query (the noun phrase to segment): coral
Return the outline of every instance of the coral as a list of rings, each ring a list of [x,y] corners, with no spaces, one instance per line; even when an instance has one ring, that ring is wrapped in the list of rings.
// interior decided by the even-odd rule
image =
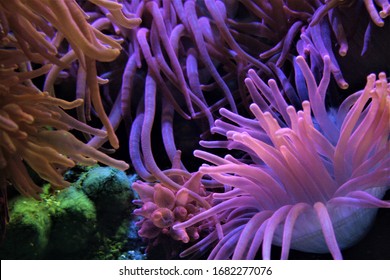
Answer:
[[[52,221],[52,226],[50,238],[49,249],[48,247],[50,258],[80,258],[85,255],[85,251],[88,247],[90,239],[96,231],[96,210],[94,205],[82,191],[76,188],[71,186],[57,195],[56,199],[58,203],[51,215]]]
[[[42,203],[32,198],[23,197],[19,197],[10,202],[10,222],[7,227],[7,237],[4,242],[0,245],[0,253],[1,259],[42,259],[45,255],[48,243],[50,238],[51,222],[49,211],[47,209]]]
[[[199,238],[198,230],[194,227],[188,229],[184,231],[182,230],[176,231],[172,229],[173,225],[179,222],[187,220],[198,213],[202,208],[197,204],[195,200],[189,197],[189,192],[186,186],[184,186],[176,192],[171,190],[163,185],[158,183],[152,186],[146,183],[140,181],[133,184],[132,186],[140,197],[140,201],[135,201],[136,204],[142,202],[142,207],[134,211],[135,214],[145,218],[140,224],[140,228],[139,235],[149,239],[153,239],[162,234],[170,235],[174,239],[187,243],[191,240],[195,240]]]
[[[208,147],[224,147],[245,151],[247,156],[237,159],[228,154],[224,159],[202,151],[195,151],[196,155],[214,164],[200,167],[199,172],[214,179],[225,186],[225,193],[214,193],[213,207],[180,224],[172,226],[176,230],[182,230],[211,217],[217,216],[222,225],[224,236],[220,239],[215,231],[181,254],[185,256],[198,250],[202,251],[213,243],[209,259],[254,259],[262,244],[262,257],[269,260],[272,243],[282,246],[282,259],[287,258],[290,248],[311,252],[323,253],[329,251],[335,259],[342,258],[340,250],[348,247],[360,240],[372,222],[377,207],[390,208],[390,202],[381,200],[390,183],[389,172],[389,108],[390,86],[384,73],[380,73],[377,81],[374,74],[367,76],[367,84],[365,88],[346,99],[337,110],[332,108],[326,111],[324,100],[329,81],[331,64],[330,57],[324,56],[325,67],[322,79],[318,85],[303,57],[296,58],[306,82],[309,100],[302,103],[303,110],[297,112],[294,107],[285,104],[274,80],[270,80],[265,88],[257,83],[256,74],[250,70],[246,81],[255,103],[249,106],[256,119],[246,119],[222,108],[221,114],[238,126],[217,122],[218,132],[228,137],[228,142],[202,143]],[[260,106],[268,101],[276,111],[263,111]]]
[[[95,232],[96,226],[96,212],[93,204],[84,193],[74,187],[70,187],[64,190],[52,192],[52,188],[48,184],[43,187],[43,192],[40,196],[40,200],[28,197],[18,196],[10,203],[10,221],[7,227],[7,234],[1,249],[4,258],[9,259],[50,259],[75,257],[76,255],[79,257],[83,256],[85,247]]]
[[[18,196],[11,202],[10,211],[10,221],[8,225],[4,243],[1,249],[3,258],[30,259],[118,259],[125,250],[138,250],[142,242],[138,236],[127,237],[131,230],[131,226],[135,223],[132,219],[130,213],[131,200],[130,183],[134,178],[128,178],[122,171],[108,167],[101,167],[97,166],[87,167],[81,167],[71,169],[66,173],[70,181],[72,176],[76,176],[78,180],[74,181],[70,187],[63,190],[54,190],[50,184],[44,184],[39,200]],[[109,204],[110,210],[106,211]]]
[[[90,169],[80,181],[79,183],[82,190],[95,205],[97,213],[99,230],[105,232],[115,232],[125,218],[129,217],[131,204],[130,203],[134,197],[130,188],[131,182],[124,172],[111,167],[96,167]]]
[[[181,242],[174,242],[166,248],[165,252],[159,255],[163,258],[170,258],[177,254],[177,250],[180,250],[183,243],[191,243],[199,239],[203,230],[208,230],[208,222],[194,224],[186,229],[182,228],[175,230],[174,225],[184,222],[209,208],[208,198],[202,182],[200,173],[195,173],[191,174],[182,170],[175,165],[172,169],[166,170],[167,178],[166,182],[156,183],[148,183],[140,181],[133,182],[132,187],[140,198],[133,201],[134,204],[141,207],[134,210],[134,214],[143,218],[136,224],[139,228],[138,235],[148,241],[148,245],[147,252],[169,243],[169,239],[175,240]],[[176,157],[175,163],[178,164],[180,153],[178,153]]]
[[[141,255],[142,240],[136,235],[135,224],[135,217],[131,215],[131,211],[134,207],[130,202],[134,198],[134,194],[130,187],[131,183],[135,181],[136,175],[128,176],[122,171],[114,168],[95,165],[95,166],[86,167],[80,166],[71,169],[64,175],[68,180],[72,181],[74,186],[85,194],[91,201],[96,209],[96,225],[94,233],[88,241],[88,251],[82,254],[82,258],[93,259],[118,259],[124,251],[131,250],[136,250]]]
[[[133,259],[137,257],[137,253],[139,254],[138,257],[142,257],[145,258],[145,254],[143,252],[143,243],[139,236],[128,236],[132,231],[131,227],[135,224],[131,218],[129,222],[128,215],[127,219],[122,219],[122,224],[116,227],[114,233],[112,229],[107,234],[107,231],[98,231],[94,239],[91,240],[90,245],[90,249],[86,256],[89,259],[105,260],[109,260],[124,259],[125,256],[129,256],[126,259]],[[128,254],[129,250],[135,253],[132,258],[131,253]]]

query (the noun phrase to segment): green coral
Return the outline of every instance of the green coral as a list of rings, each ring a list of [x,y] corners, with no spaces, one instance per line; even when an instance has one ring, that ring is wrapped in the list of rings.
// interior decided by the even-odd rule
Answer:
[[[38,201],[31,198],[19,197],[15,198],[10,207],[10,222],[7,227],[6,236],[7,237],[1,247],[1,254],[3,258],[12,259],[29,259],[56,258],[65,258],[73,253],[72,257],[86,247],[88,240],[95,230],[96,226],[96,211],[93,204],[83,192],[72,186],[64,190],[52,192],[49,185],[45,185],[41,196],[42,200]]]
[[[119,258],[123,251],[128,245],[127,235],[129,227],[129,221],[124,220],[122,224],[117,230],[114,234],[107,235],[103,232],[98,232],[95,246],[92,247],[95,249],[91,253],[90,258],[93,259],[105,260],[109,259],[113,260]]]
[[[85,193],[94,203],[97,212],[99,232],[102,231],[109,235],[114,235],[123,222],[123,220],[129,216],[131,211],[130,208],[133,195],[130,186],[130,182],[127,176],[124,172],[114,168],[108,167],[97,167],[88,171],[80,183],[81,188]]]
[[[46,207],[42,203],[31,198],[21,197],[10,202],[10,222],[7,227],[7,238],[2,245],[0,252],[1,259],[41,259],[45,253],[46,247],[48,243],[51,225],[51,219]]]
[[[95,204],[97,208],[108,208],[106,204],[112,204],[116,207],[106,209],[117,212],[120,212],[127,208],[129,204],[129,199],[131,199],[130,182],[127,176],[123,171],[109,167],[97,167],[88,171],[81,184],[83,190],[87,195]]]
[[[60,255],[60,258],[80,258],[87,247],[90,239],[95,232],[96,228],[96,211],[94,205],[84,193],[76,188],[72,186],[57,195],[57,200],[59,203],[52,214],[52,227],[50,241],[50,254],[52,258],[56,258]]]
[[[124,251],[138,249],[140,241],[138,236],[133,238],[129,236],[130,224],[134,223],[131,219],[131,203],[133,196],[130,186],[135,177],[128,178],[125,173],[110,167],[93,166],[95,167],[77,167],[65,173],[65,178],[72,183],[72,186],[64,190],[58,191],[53,190],[49,184],[44,185],[40,201],[19,196],[14,199],[10,205],[10,221],[7,226],[6,237],[0,248],[0,255],[2,259],[119,259]]]

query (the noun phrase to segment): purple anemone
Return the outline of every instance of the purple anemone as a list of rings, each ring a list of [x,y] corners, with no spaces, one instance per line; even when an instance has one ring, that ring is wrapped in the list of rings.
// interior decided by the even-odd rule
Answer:
[[[323,66],[322,57],[329,56],[332,78],[339,88],[337,93],[350,87],[349,92],[353,92],[369,73],[387,70],[386,51],[381,47],[387,40],[385,35],[389,28],[385,21],[390,12],[388,0],[374,1],[334,0],[328,1],[278,0],[251,1],[247,0],[235,1],[194,1],[133,1],[124,5],[129,12],[142,19],[142,24],[125,34],[129,55],[123,77],[120,101],[121,116],[130,131],[129,142],[130,159],[140,177],[149,182],[165,180],[161,171],[170,165],[177,150],[183,151],[183,164],[188,170],[197,168],[187,163],[193,159],[192,151],[200,139],[211,139],[209,131],[220,116],[219,109],[223,107],[246,116],[249,112],[249,95],[244,82],[249,69],[254,69],[261,79],[292,80],[289,69],[295,68],[294,59],[299,54],[310,62],[311,69],[316,79],[321,77]],[[305,96],[289,100],[289,104],[299,107]],[[346,65],[363,62],[359,67],[359,76]],[[369,64],[378,49],[384,55]]]
[[[209,259],[254,259],[261,247],[263,259],[270,259],[271,243],[282,247],[281,259],[287,259],[290,248],[308,252],[321,253],[330,252],[335,259],[342,258],[341,250],[352,245],[362,238],[371,225],[378,207],[390,208],[390,202],[381,200],[390,183],[389,170],[389,111],[390,86],[384,73],[380,73],[378,78],[373,74],[368,76],[365,88],[347,98],[338,109],[326,110],[324,101],[329,83],[331,60],[325,55],[323,77],[318,85],[303,57],[297,57],[296,61],[304,75],[310,100],[302,103],[302,111],[286,104],[274,80],[270,80],[265,89],[254,72],[250,69],[246,83],[255,101],[250,107],[255,119],[244,118],[225,109],[221,109],[221,115],[236,125],[221,121],[216,123],[215,131],[227,136],[228,142],[202,142],[205,147],[223,147],[245,151],[246,156],[239,159],[227,154],[224,159],[203,151],[195,151],[195,155],[215,165],[204,165],[198,170],[223,185],[225,192],[213,194],[213,207],[180,224],[174,226],[175,229],[185,228],[215,216],[222,226],[223,238],[216,230],[181,254],[185,256],[199,250],[203,251],[213,243]],[[265,101],[274,111],[264,111],[260,108]]]

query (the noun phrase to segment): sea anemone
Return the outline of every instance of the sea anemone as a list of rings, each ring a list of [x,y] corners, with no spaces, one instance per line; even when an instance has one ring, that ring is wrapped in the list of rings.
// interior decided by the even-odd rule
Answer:
[[[163,185],[158,183],[152,186],[142,182],[137,182],[132,186],[140,196],[142,203],[142,207],[134,211],[134,214],[139,215],[145,218],[139,224],[140,229],[138,233],[140,237],[146,238],[152,240],[162,234],[170,235],[175,240],[179,240],[185,243],[199,239],[199,234],[197,228],[193,226],[187,229],[172,230],[173,225],[186,220],[195,215],[202,209],[193,199],[190,199],[188,190],[185,186],[180,191],[174,192],[167,188]]]
[[[148,250],[161,244],[164,237],[169,236],[172,240],[180,241],[179,244],[193,242],[199,239],[202,230],[208,229],[208,222],[202,222],[196,223],[187,228],[174,229],[173,226],[187,220],[211,207],[209,201],[209,197],[201,180],[203,175],[197,171],[191,174],[180,168],[180,152],[178,151],[175,157],[173,168],[164,171],[165,174],[163,182],[151,183],[136,181],[132,186],[138,195],[138,198],[132,202],[141,207],[134,210],[134,214],[141,216],[143,218],[137,224],[139,228],[138,235],[148,241]]]
[[[52,1],[17,1],[0,1],[0,124],[0,187],[1,221],[3,226],[7,219],[7,186],[10,182],[21,194],[39,199],[38,194],[41,190],[30,177],[27,166],[33,170],[43,179],[49,182],[56,188],[62,188],[70,185],[62,177],[63,172],[77,163],[90,165],[99,162],[116,167],[123,170],[128,168],[128,163],[111,158],[97,149],[103,144],[83,143],[68,130],[75,129],[90,137],[94,136],[101,143],[108,139],[114,148],[118,148],[119,144],[112,125],[103,107],[98,84],[108,82],[97,77],[96,61],[106,62],[114,60],[120,53],[121,47],[118,41],[100,31],[114,25],[118,28],[132,28],[140,23],[140,19],[129,14],[125,16],[122,10],[123,6],[115,1],[95,0],[89,1],[98,5],[102,12],[94,15],[92,24],[88,21],[91,17],[74,0]],[[61,70],[71,68],[72,63],[77,61],[79,70],[86,76],[78,82],[85,85],[77,98],[67,96],[64,100],[56,97],[53,84],[60,75]],[[79,121],[63,111],[76,108],[83,113],[86,105],[88,115],[93,108],[104,127],[101,131],[86,124],[85,116]],[[42,80],[45,73],[47,76],[42,91]]]
[[[124,5],[129,11],[142,19],[142,24],[124,36],[129,44],[128,51],[129,56],[123,77],[120,108],[124,121],[130,131],[129,144],[130,159],[141,179],[152,182],[161,179],[159,174],[170,162],[179,148],[183,153],[183,163],[188,169],[195,170],[189,161],[193,160],[191,149],[197,146],[200,139],[211,139],[210,130],[220,116],[218,110],[222,107],[243,115],[249,114],[248,93],[244,81],[249,68],[255,69],[261,79],[282,79],[281,73],[285,73],[287,79],[291,78],[289,70],[295,56],[299,54],[307,59],[316,78],[320,77],[323,66],[322,57],[326,55],[330,58],[332,75],[341,90],[352,86],[351,93],[356,90],[355,83],[364,79],[354,76],[345,65],[347,60],[356,63],[363,53],[366,60],[386,38],[384,23],[389,11],[387,1],[377,1],[377,7],[370,1],[305,1],[301,0],[227,1],[208,0],[204,1],[189,0],[185,1],[133,1]],[[382,67],[387,67],[385,52],[375,68],[369,63],[362,67],[364,77]],[[374,35],[381,38],[378,44],[372,45]],[[299,107],[302,100],[293,100],[290,104]],[[195,136],[189,141],[182,140],[191,133]],[[159,156],[155,156],[156,149],[160,151]],[[162,142],[164,149],[159,149]]]
[[[109,62],[117,58],[121,50],[120,40],[116,40],[100,31],[115,25],[119,35],[120,27],[130,29],[140,24],[141,20],[130,15],[126,17],[121,10],[123,6],[115,1],[97,0],[88,1],[97,5],[104,13],[90,14],[83,10],[75,0],[47,1],[23,1],[0,1],[1,39],[11,43],[13,47],[23,52],[26,57],[32,62],[46,65],[48,61],[55,65],[50,71],[45,82],[44,90],[55,96],[54,83],[63,69],[70,67],[71,63],[77,61],[80,67],[78,73],[84,77],[78,81],[79,95],[85,102],[86,110],[78,109],[86,115],[79,117],[83,119],[90,119],[91,103],[107,132],[107,137],[111,145],[117,149],[119,145],[114,129],[104,109],[100,94],[99,85],[109,81],[97,76],[96,61]],[[92,23],[87,21],[92,19]]]
[[[380,73],[377,80],[374,74],[369,75],[364,89],[348,97],[338,109],[325,107],[325,96],[330,78],[331,62],[328,56],[324,57],[323,77],[318,85],[303,56],[295,58],[306,81],[309,100],[302,103],[302,110],[297,112],[294,107],[286,105],[274,80],[270,80],[267,87],[259,84],[254,71],[250,69],[246,83],[255,101],[250,107],[255,119],[248,119],[223,109],[220,113],[236,125],[223,122],[216,123],[217,131],[228,137],[228,142],[203,142],[206,147],[224,147],[245,151],[246,156],[237,159],[230,155],[223,158],[198,150],[194,154],[216,165],[203,165],[198,171],[220,183],[226,188],[224,193],[215,193],[213,207],[180,224],[174,225],[174,229],[183,229],[215,216],[222,225],[224,236],[219,239],[216,230],[180,255],[185,256],[198,250],[205,251],[213,244],[209,259],[254,259],[261,246],[263,259],[270,259],[271,243],[282,247],[281,259],[287,259],[290,248],[308,252],[321,253],[330,252],[335,259],[343,258],[340,250],[351,246],[363,237],[373,220],[378,207],[390,208],[390,202],[381,200],[390,183],[389,172],[389,148],[390,86],[384,73]],[[265,111],[261,109],[266,101],[273,110]]]
[[[14,67],[6,66],[1,69],[0,76],[0,169],[0,186],[2,197],[2,207],[7,208],[7,181],[11,183],[21,194],[39,199],[41,188],[36,185],[31,178],[26,165],[36,172],[41,178],[49,182],[56,188],[62,188],[70,185],[63,179],[62,172],[78,163],[89,165],[95,164],[99,161],[104,164],[111,165],[123,170],[128,168],[128,164],[122,161],[116,160],[82,142],[68,131],[74,129],[102,137],[106,137],[106,132],[89,126],[69,116],[64,110],[72,109],[84,103],[80,98],[70,102],[50,96],[45,92],[41,92],[31,85],[31,79],[48,71],[50,64],[32,71],[22,71],[25,64],[21,63],[20,72],[15,71]],[[19,55],[18,50],[8,51],[9,55]],[[3,216],[7,220],[6,209]]]

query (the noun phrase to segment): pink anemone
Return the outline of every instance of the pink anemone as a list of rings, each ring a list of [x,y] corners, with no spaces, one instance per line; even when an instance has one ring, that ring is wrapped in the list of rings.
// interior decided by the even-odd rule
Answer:
[[[255,103],[249,107],[256,119],[248,119],[223,109],[220,114],[236,125],[221,121],[217,122],[215,131],[228,137],[228,142],[202,142],[205,147],[224,147],[245,151],[248,156],[238,159],[228,155],[222,158],[203,151],[195,151],[195,155],[215,165],[203,165],[198,171],[224,185],[225,193],[214,193],[213,207],[180,224],[174,225],[174,229],[186,228],[215,216],[222,226],[223,238],[214,232],[185,251],[180,255],[185,256],[200,250],[204,251],[213,244],[209,259],[253,259],[261,249],[264,260],[271,258],[271,243],[282,247],[281,259],[287,259],[290,248],[303,251],[319,253],[330,252],[335,259],[342,259],[341,250],[351,246],[363,237],[373,220],[378,207],[390,208],[390,202],[381,200],[389,185],[389,108],[390,86],[384,73],[380,73],[378,78],[373,74],[368,76],[365,88],[347,98],[337,110],[332,109],[326,110],[325,97],[330,77],[330,59],[325,55],[323,77],[318,85],[304,59],[298,56],[296,60],[304,76],[308,90],[309,100],[302,103],[302,110],[298,111],[285,103],[275,81],[271,79],[266,87],[259,85],[254,71],[250,69],[246,84]],[[261,102],[268,103],[272,110],[262,111]]]

